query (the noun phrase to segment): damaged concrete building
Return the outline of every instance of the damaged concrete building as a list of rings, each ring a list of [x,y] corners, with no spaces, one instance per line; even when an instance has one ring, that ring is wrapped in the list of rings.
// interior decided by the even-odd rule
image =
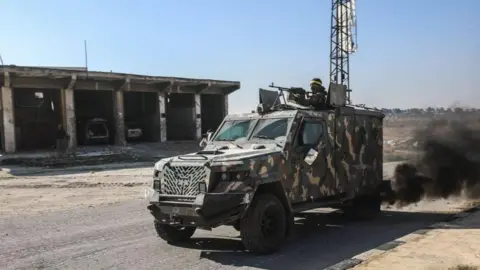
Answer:
[[[0,66],[1,104],[0,116],[2,150],[7,153],[25,150],[51,149],[55,144],[57,128],[60,123],[69,136],[68,148],[74,148],[78,145],[95,144],[107,144],[124,145],[129,142],[158,142],[192,140],[198,140],[208,129],[216,129],[228,111],[228,95],[240,88],[240,82],[215,80],[151,76],[105,72],[87,71],[81,68],[28,67],[14,66]]]

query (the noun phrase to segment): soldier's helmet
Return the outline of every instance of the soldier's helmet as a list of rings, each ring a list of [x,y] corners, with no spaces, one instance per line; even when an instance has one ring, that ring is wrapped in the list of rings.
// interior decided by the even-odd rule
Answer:
[[[310,82],[310,87],[312,92],[315,93],[321,92],[325,90],[325,88],[323,86],[321,79],[317,78],[313,78]]]
[[[313,87],[315,85],[322,86],[322,82],[321,79],[317,78],[313,78],[310,82],[310,87]]]

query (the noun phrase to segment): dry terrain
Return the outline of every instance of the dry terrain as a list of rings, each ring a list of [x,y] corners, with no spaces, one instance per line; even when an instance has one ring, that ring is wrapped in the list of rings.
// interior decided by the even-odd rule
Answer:
[[[33,175],[15,177],[4,173],[0,180],[0,215],[15,215],[32,214],[44,212],[50,212],[58,210],[83,208],[88,207],[94,207],[103,204],[110,204],[135,199],[141,199],[148,181],[151,179],[151,167],[143,168],[117,169],[116,170],[71,172],[67,171],[50,172],[38,172]]]
[[[417,143],[414,137],[414,134],[417,129],[423,127],[427,124],[429,119],[417,119],[413,120],[400,118],[400,119],[385,120],[384,125],[384,162],[395,161],[402,161],[414,158],[418,154],[418,150],[416,147]]]
[[[467,202],[459,200],[444,200],[426,201],[400,209],[384,208],[382,215],[372,221],[352,222],[335,212],[327,211],[316,211],[296,220],[295,237],[277,254],[266,256],[254,256],[244,252],[238,233],[233,228],[222,226],[211,231],[198,230],[190,242],[180,246],[169,245],[157,237],[153,228],[153,220],[146,208],[146,203],[141,199],[143,187],[150,177],[150,168],[139,168],[63,175],[39,175],[13,179],[3,179],[2,183],[8,182],[13,188],[2,187],[2,213],[0,217],[0,251],[0,269],[285,269],[322,269],[362,253],[433,223],[440,221],[469,206]],[[387,175],[394,167],[396,163],[387,163],[384,168]],[[47,186],[34,188],[39,185]]]

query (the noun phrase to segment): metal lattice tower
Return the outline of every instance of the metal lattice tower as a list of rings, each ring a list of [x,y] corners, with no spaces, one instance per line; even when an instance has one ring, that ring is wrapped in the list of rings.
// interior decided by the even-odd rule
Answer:
[[[349,64],[349,56],[356,51],[357,47],[356,19],[355,10],[355,0],[332,0],[331,27],[330,67],[330,82],[346,85],[347,89],[347,94],[346,98],[347,104],[351,104],[350,95],[351,91],[350,87]]]

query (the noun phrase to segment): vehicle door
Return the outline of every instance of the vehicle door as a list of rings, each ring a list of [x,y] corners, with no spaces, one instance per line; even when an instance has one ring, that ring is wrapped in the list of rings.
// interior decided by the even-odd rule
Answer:
[[[325,138],[326,128],[324,120],[315,118],[304,118],[300,126],[296,137],[294,141],[293,153],[292,153],[294,165],[294,183],[292,189],[294,193],[293,202],[300,202],[315,199],[323,195],[321,189],[327,174],[327,152],[325,148]]]

